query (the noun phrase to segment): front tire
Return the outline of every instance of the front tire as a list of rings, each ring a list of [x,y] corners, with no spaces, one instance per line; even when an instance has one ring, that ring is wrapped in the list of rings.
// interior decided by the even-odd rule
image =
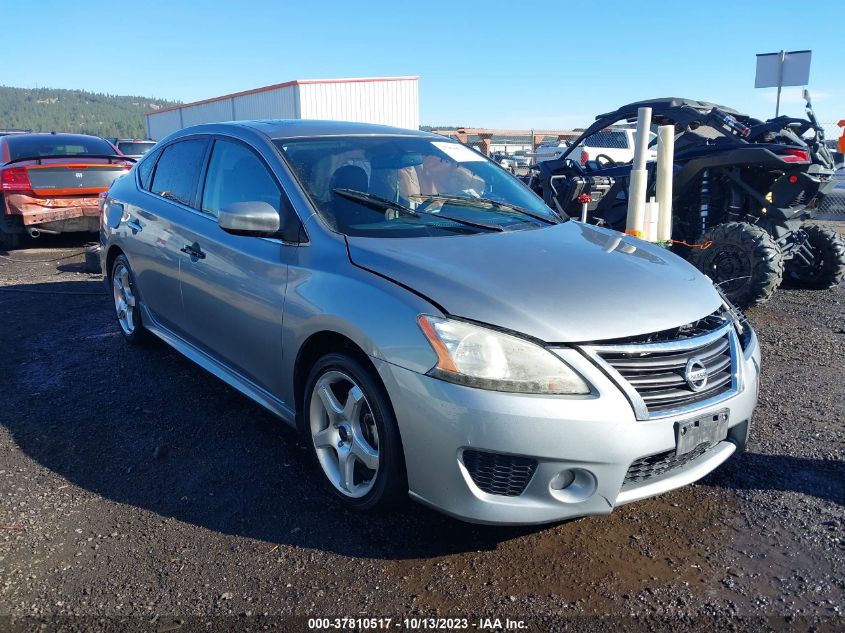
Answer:
[[[810,252],[809,262],[805,262],[796,256],[786,262],[786,282],[793,286],[814,289],[825,289],[838,286],[845,278],[845,238],[836,232],[817,225],[807,225],[802,228],[807,236],[806,245]]]
[[[121,254],[115,258],[110,273],[110,283],[114,300],[115,314],[118,325],[126,341],[134,345],[147,345],[153,338],[142,324],[140,307],[136,284],[127,258]]]
[[[407,490],[403,452],[394,413],[386,392],[375,372],[349,354],[333,353],[321,357],[312,368],[304,391],[302,428],[309,450],[331,492],[346,505],[357,510],[374,510],[389,507],[405,497]]]
[[[768,301],[782,282],[784,266],[781,250],[775,241],[764,229],[748,223],[731,222],[712,227],[701,236],[700,241],[713,243],[707,248],[694,250],[688,260],[701,271],[709,276],[734,305],[743,308],[762,304]]]

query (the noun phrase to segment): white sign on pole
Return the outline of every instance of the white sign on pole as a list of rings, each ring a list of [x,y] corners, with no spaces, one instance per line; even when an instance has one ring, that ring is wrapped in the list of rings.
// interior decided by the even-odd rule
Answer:
[[[755,82],[755,88],[760,88],[784,86],[805,86],[809,84],[809,77],[811,54],[809,50],[778,53],[758,54]]]
[[[809,73],[811,57],[811,50],[782,52],[757,55],[757,65],[755,81],[755,88],[777,87],[776,115],[778,117],[781,92],[782,86],[806,86],[809,82]]]

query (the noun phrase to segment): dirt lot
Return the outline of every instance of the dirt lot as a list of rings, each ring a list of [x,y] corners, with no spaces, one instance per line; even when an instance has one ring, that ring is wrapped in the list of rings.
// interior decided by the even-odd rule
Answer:
[[[38,630],[39,623],[71,629],[135,627],[139,630],[307,628],[307,621],[290,617],[390,617],[400,630],[431,626],[401,622],[414,616],[470,617],[469,629],[488,630],[477,618],[523,619],[528,630],[720,629],[728,623],[737,630],[843,630],[845,616],[845,288],[816,292],[781,290],[767,307],[750,311],[763,345],[764,379],[749,450],[694,486],[616,510],[613,514],[539,528],[505,529],[465,525],[411,503],[390,516],[372,517],[346,512],[324,494],[297,438],[269,414],[163,345],[147,350],[128,349],[118,334],[100,278],[82,273],[81,239],[42,240],[36,246],[0,256],[0,386],[0,615],[0,629]]]

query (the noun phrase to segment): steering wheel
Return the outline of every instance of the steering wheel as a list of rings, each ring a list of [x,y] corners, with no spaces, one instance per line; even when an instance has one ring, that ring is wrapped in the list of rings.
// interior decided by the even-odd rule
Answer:
[[[595,156],[594,160],[599,167],[612,167],[617,165],[617,162],[606,154],[599,154]]]

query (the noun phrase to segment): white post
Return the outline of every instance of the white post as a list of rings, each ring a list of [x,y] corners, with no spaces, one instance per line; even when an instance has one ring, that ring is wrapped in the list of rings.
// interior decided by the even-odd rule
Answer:
[[[776,109],[776,117],[780,116],[779,115],[779,107],[781,96],[782,87],[783,79],[783,74],[785,59],[786,54],[784,50],[781,50],[779,56],[778,84],[777,88]]]
[[[658,126],[657,161],[656,190],[659,209],[657,236],[657,242],[667,242],[671,240],[672,228],[673,165],[674,149],[674,125]]]
[[[648,107],[640,107],[638,111],[637,125],[634,142],[635,144],[634,150],[633,165],[633,170],[641,170],[645,169],[648,152],[647,148],[649,140],[649,134],[651,123],[652,109]]]
[[[651,108],[644,107],[638,109],[637,129],[635,135],[634,157],[630,176],[629,185],[628,213],[626,227],[626,233],[638,237],[642,237],[645,223],[645,208],[647,185],[647,172],[645,168],[647,155],[647,149],[652,113]]]
[[[646,220],[644,228],[645,239],[650,242],[656,242],[659,216],[659,207],[654,197],[652,197],[649,202],[646,203]]]

